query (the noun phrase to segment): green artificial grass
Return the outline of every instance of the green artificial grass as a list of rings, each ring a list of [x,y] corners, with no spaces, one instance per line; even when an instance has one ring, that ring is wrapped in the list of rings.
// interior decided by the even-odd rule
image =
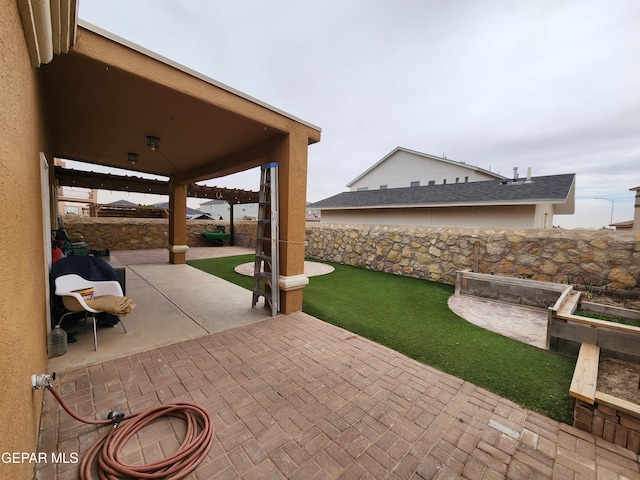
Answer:
[[[303,311],[311,315],[387,346],[410,357],[470,382],[559,421],[571,424],[573,414],[568,393],[575,363],[572,359],[527,345],[476,326],[455,315],[448,307],[447,300],[453,293],[453,286],[332,263],[335,271],[328,275],[313,277],[304,291]],[[233,267],[253,260],[253,254],[233,257],[190,261],[190,265],[251,290],[252,278],[235,273]]]

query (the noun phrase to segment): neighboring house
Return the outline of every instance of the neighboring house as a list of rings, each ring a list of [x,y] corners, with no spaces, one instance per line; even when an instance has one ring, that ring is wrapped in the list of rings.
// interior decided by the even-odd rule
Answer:
[[[187,219],[213,219],[214,217],[203,211],[199,209],[194,209],[187,206],[186,209],[186,215]],[[158,209],[164,209],[169,210],[169,202],[162,202],[160,203],[153,204],[153,208]]]
[[[554,214],[574,214],[575,174],[533,177],[529,179],[498,179],[455,184],[451,183],[437,185],[344,192],[307,206],[321,211],[321,222],[329,223],[392,224],[415,225],[528,228],[552,228]]]
[[[351,191],[376,190],[380,189],[463,183],[495,179],[504,179],[505,177],[487,170],[474,166],[406,149],[398,146],[391,152],[363,173],[347,184]]]
[[[526,178],[519,178],[516,167],[511,179],[499,174],[471,165],[398,147],[391,152],[348,184],[350,190],[318,202],[307,205],[307,210],[319,211],[320,221],[326,223],[347,223],[526,228],[552,228],[554,214],[574,214],[575,174],[569,174],[530,178],[530,169]]]
[[[69,215],[90,216],[92,210],[98,203],[98,199],[97,190],[93,189],[87,189],[83,188],[77,189],[61,186],[57,186],[58,209],[59,215]],[[65,162],[60,159],[54,159],[54,165],[65,167]]]
[[[306,202],[306,221],[320,222],[320,211],[318,210],[314,210],[313,208],[309,208],[310,202]]]
[[[229,221],[231,208],[229,203],[223,200],[211,200],[206,202],[201,203],[199,209],[203,212],[208,214],[215,219],[221,219]],[[247,204],[238,204],[233,206],[233,216],[234,220],[255,220],[258,216],[258,203],[249,203]]]
[[[635,191],[634,214],[634,218],[631,220],[614,223],[610,224],[610,226],[615,228],[616,231],[636,232],[640,231],[640,187],[635,187],[628,190]]]

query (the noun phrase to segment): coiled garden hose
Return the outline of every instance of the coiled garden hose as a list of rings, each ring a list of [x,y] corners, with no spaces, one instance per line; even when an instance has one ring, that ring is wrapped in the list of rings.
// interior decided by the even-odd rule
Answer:
[[[121,413],[111,412],[107,420],[95,420],[83,418],[71,410],[58,391],[49,384],[46,388],[51,392],[64,410],[75,419],[88,424],[101,425],[112,425],[108,432],[94,442],[84,455],[80,463],[80,480],[91,480],[91,468],[97,460],[99,480],[116,480],[121,476],[142,479],[160,479],[164,478],[177,479],[183,478],[194,470],[204,459],[212,446],[215,432],[210,414],[201,406],[191,403],[179,403],[165,404],[126,416]],[[120,456],[125,444],[144,427],[163,416],[182,418],[187,426],[186,433],[181,445],[174,454],[160,461],[145,465],[130,465],[122,463]]]

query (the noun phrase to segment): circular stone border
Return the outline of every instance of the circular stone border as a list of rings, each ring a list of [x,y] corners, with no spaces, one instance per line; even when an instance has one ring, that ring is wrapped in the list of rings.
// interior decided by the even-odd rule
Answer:
[[[308,277],[325,275],[335,271],[333,266],[317,262],[305,261],[304,264],[304,275]],[[236,266],[234,270],[238,273],[243,275],[252,277],[254,273],[254,262],[250,262]]]

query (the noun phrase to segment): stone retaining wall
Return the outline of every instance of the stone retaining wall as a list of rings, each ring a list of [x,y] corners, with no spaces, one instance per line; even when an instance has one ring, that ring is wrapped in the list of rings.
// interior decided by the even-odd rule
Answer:
[[[168,248],[168,219],[108,218],[96,218],[67,215],[63,220],[64,225],[69,235],[76,232],[83,236],[90,249],[130,250]],[[193,247],[210,246],[210,242],[201,237],[201,232],[215,230],[217,226],[223,225],[228,233],[230,231],[229,222],[212,220],[187,220],[187,245]],[[251,221],[234,221],[234,245],[251,248],[255,247],[256,223]]]
[[[577,399],[574,410],[574,426],[591,433],[597,437],[601,438],[608,442],[613,443],[636,453],[640,453],[640,419],[636,416],[598,402],[592,405],[586,402]]]
[[[553,282],[597,286],[640,292],[640,236],[603,230],[598,231],[497,229],[479,228],[332,224],[308,222],[306,227],[307,257],[441,282],[455,284],[456,272],[461,270]],[[97,218],[66,216],[63,221],[68,233],[80,232],[91,249],[129,250],[168,247],[168,219]],[[189,246],[209,246],[208,242],[201,237],[202,231],[213,230],[221,224],[229,231],[229,222],[208,220],[187,220]],[[255,246],[255,221],[235,221],[234,245],[251,248]]]
[[[549,230],[490,228],[431,227],[381,225],[359,225],[314,223],[308,222],[306,227],[307,257],[441,282],[455,284],[456,271],[469,269],[475,272],[561,283],[607,286],[611,288],[639,291],[640,287],[640,236],[603,230],[591,231],[553,229]]]

